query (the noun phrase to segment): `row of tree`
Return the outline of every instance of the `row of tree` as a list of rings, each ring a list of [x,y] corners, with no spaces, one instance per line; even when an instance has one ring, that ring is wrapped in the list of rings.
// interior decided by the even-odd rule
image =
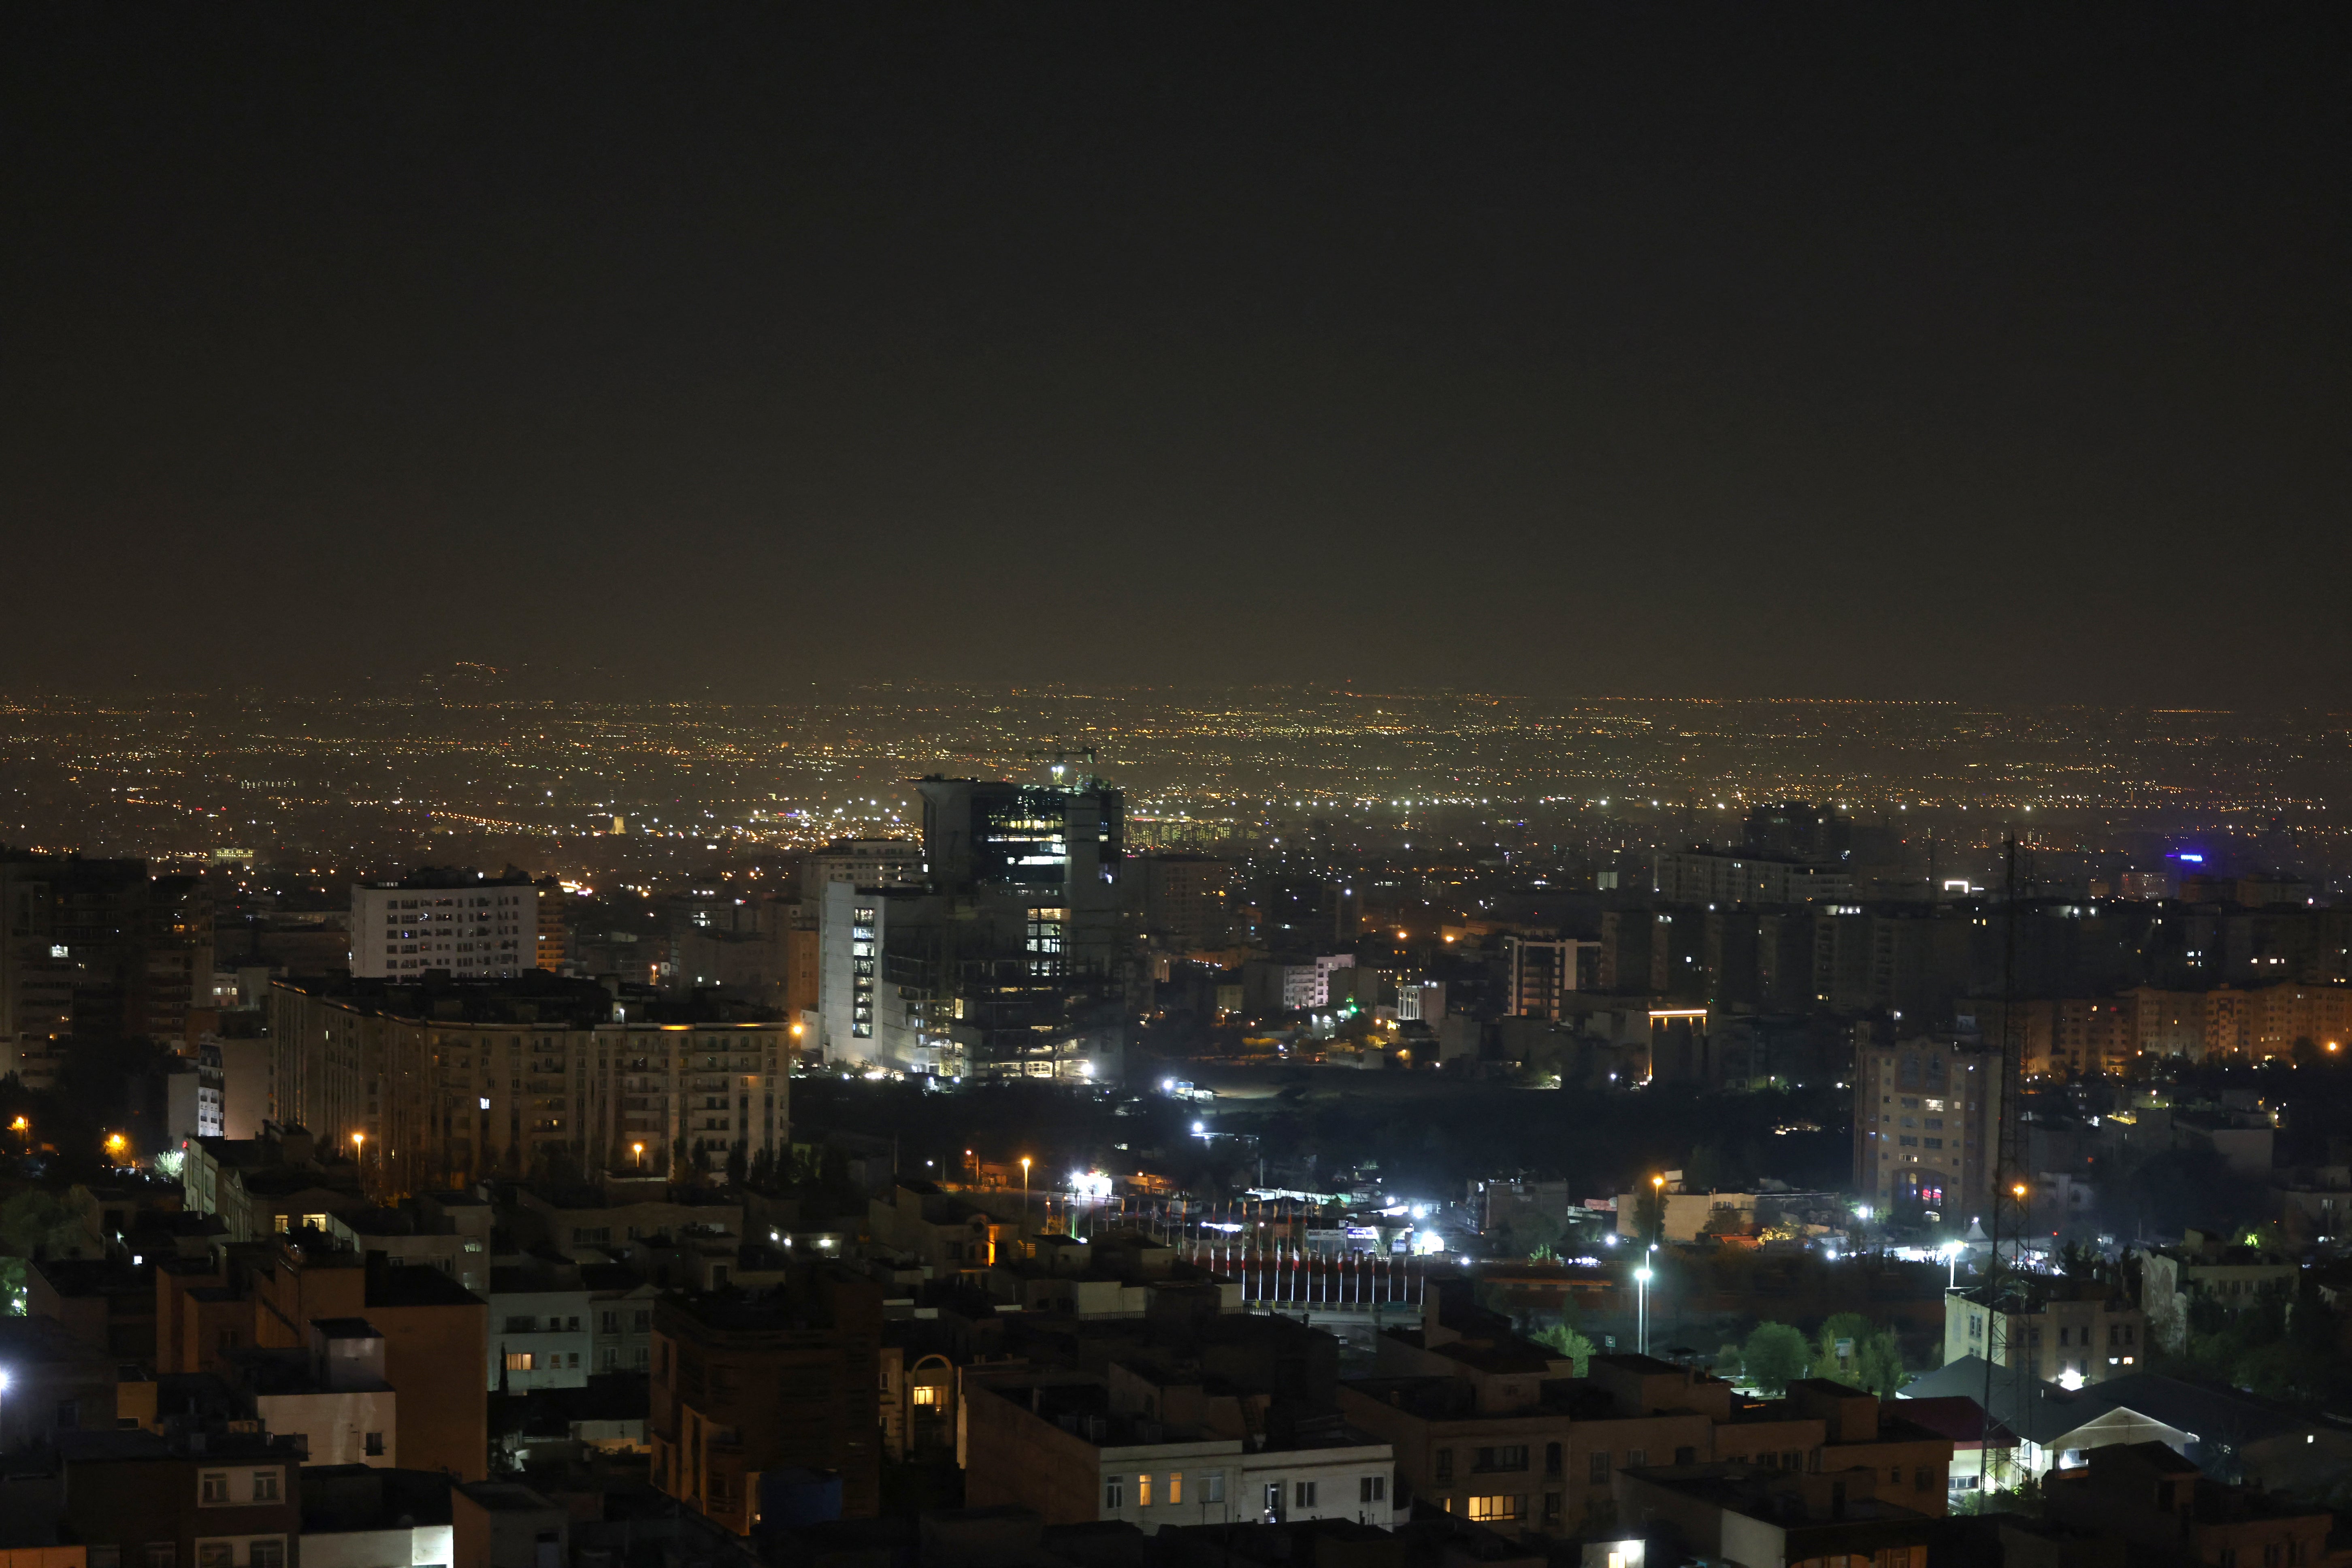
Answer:
[[[1812,1339],[1789,1324],[1761,1321],[1742,1343],[1726,1343],[1718,1352],[1714,1365],[1717,1374],[1746,1383],[1769,1397],[1783,1394],[1790,1383],[1811,1377],[1828,1379],[1890,1399],[1909,1379],[1897,1334],[1856,1312],[1832,1314]]]

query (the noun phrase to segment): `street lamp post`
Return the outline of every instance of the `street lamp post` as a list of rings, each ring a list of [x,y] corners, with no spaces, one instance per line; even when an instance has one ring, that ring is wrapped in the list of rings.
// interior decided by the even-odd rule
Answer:
[[[641,1173],[643,1169],[643,1158],[645,1144],[640,1141],[632,1142],[633,1161],[634,1168]]]
[[[1028,1156],[1023,1156],[1020,1161],[1023,1173],[1024,1220],[1024,1228],[1029,1226],[1031,1220],[1029,1193],[1029,1180],[1032,1159]]]
[[[361,1192],[364,1194],[365,1185],[364,1150],[366,1135],[362,1131],[355,1131],[350,1135],[355,1150],[354,1156],[359,1176]]]

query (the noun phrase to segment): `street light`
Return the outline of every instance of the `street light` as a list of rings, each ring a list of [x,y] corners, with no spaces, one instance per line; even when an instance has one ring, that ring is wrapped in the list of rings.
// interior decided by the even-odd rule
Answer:
[[[642,1142],[633,1142],[632,1145],[634,1166],[641,1172],[643,1167],[643,1156],[645,1146]]]
[[[1024,1218],[1024,1227],[1029,1222],[1029,1176],[1032,1159],[1028,1156],[1023,1156],[1020,1161],[1023,1173]]]
[[[1948,1289],[1957,1289],[1957,1259],[1964,1249],[1964,1244],[1957,1239],[1946,1242],[1941,1249],[1948,1262]]]

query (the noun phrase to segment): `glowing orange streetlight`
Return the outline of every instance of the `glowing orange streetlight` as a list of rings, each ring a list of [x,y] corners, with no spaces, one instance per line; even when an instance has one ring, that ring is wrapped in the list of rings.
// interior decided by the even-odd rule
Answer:
[[[109,1135],[105,1142],[104,1147],[111,1158],[119,1164],[122,1163],[128,1148],[128,1139],[121,1133],[116,1132]]]
[[[641,1170],[643,1165],[643,1157],[645,1146],[642,1142],[632,1142],[633,1159],[635,1167]]]

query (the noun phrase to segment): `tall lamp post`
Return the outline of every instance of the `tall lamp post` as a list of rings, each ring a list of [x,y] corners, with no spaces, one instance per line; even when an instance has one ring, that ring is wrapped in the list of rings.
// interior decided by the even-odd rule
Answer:
[[[361,1193],[364,1194],[365,1187],[364,1149],[366,1135],[362,1131],[355,1131],[350,1135],[355,1150],[354,1156],[359,1176]]]
[[[1024,1227],[1027,1228],[1031,1222],[1029,1192],[1029,1181],[1032,1160],[1030,1156],[1023,1156],[1020,1161],[1023,1175],[1024,1214]]]

